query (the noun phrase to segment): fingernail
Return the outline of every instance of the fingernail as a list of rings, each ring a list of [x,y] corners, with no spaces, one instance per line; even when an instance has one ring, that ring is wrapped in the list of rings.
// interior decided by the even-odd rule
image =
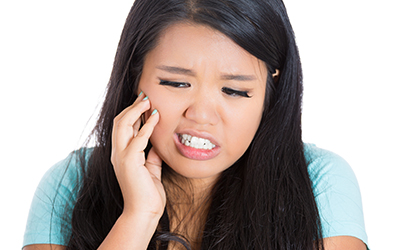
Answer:
[[[151,115],[153,115],[157,113],[159,111],[156,109],[154,109]]]
[[[142,100],[144,101],[148,99],[148,96],[147,96]]]
[[[138,96],[139,98],[143,93],[143,92],[142,90]]]

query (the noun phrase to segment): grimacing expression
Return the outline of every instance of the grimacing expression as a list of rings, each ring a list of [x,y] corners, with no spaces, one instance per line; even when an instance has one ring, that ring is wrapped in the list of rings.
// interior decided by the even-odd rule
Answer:
[[[163,161],[179,174],[191,179],[201,179],[205,181],[214,181],[222,171],[228,168],[242,156],[253,139],[261,120],[263,108],[267,76],[267,70],[264,62],[259,60],[221,33],[207,26],[188,23],[178,23],[170,26],[162,33],[156,47],[146,55],[138,91],[143,91],[149,98],[153,109],[157,109],[160,115],[160,119],[150,139],[153,146]],[[147,118],[150,114],[151,110],[146,113]]]

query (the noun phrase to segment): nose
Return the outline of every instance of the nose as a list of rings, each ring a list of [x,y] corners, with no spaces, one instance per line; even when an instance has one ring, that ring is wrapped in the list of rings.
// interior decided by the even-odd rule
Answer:
[[[203,93],[207,91],[199,91],[195,96],[191,96],[192,100],[189,105],[184,114],[185,117],[199,125],[215,125],[218,123],[219,119],[218,109],[217,98],[212,96],[208,93]]]

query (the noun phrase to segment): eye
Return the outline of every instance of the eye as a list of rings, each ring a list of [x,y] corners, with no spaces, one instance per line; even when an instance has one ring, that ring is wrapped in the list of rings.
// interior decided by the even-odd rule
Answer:
[[[236,97],[240,96],[241,97],[251,98],[252,97],[248,95],[248,91],[241,91],[232,89],[230,88],[224,87],[220,90],[226,94],[230,96]]]
[[[184,88],[192,86],[189,84],[191,83],[181,82],[176,82],[170,81],[160,80],[160,85],[171,86],[171,87],[180,88]]]

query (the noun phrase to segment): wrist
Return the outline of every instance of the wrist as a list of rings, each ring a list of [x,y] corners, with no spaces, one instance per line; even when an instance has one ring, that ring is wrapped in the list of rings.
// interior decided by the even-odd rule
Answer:
[[[158,225],[159,218],[157,216],[153,216],[149,214],[131,213],[123,212],[116,222],[104,241],[98,249],[146,249]]]
[[[119,219],[119,220],[123,220],[129,223],[133,223],[137,224],[138,223],[143,224],[147,224],[147,226],[154,226],[154,228],[156,228],[162,215],[156,214],[157,213],[145,212],[138,212],[128,211],[124,210],[121,215]]]

